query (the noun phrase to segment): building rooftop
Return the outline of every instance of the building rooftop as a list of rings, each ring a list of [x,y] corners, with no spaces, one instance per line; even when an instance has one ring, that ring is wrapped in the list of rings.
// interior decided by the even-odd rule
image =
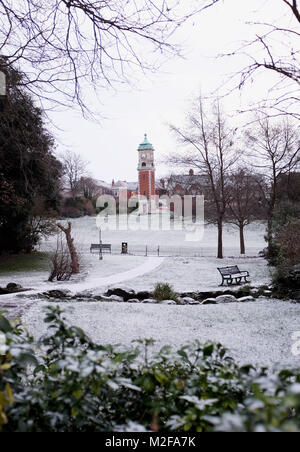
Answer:
[[[128,190],[135,191],[138,189],[138,182],[134,182],[120,181],[120,180],[116,182],[111,186],[112,189],[116,189],[125,188]]]

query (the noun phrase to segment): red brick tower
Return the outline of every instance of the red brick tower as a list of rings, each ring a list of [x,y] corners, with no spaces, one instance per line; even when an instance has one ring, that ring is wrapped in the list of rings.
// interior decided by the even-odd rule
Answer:
[[[147,134],[145,134],[144,141],[145,142],[141,143],[138,149],[139,157],[138,172],[139,170],[139,195],[144,196],[149,200],[153,199],[156,193],[155,186],[155,176],[154,153],[154,148],[152,144],[148,141]]]

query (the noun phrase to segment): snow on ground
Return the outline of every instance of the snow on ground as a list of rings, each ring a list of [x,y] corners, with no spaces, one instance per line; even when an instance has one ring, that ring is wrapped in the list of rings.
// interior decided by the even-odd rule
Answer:
[[[102,231],[102,239],[104,243],[112,243],[116,254],[104,256],[104,260],[100,262],[98,254],[89,254],[90,244],[99,242],[99,232],[96,226],[95,218],[85,218],[73,221],[74,234],[81,255],[83,272],[71,281],[62,283],[47,283],[48,272],[34,272],[0,275],[0,286],[5,286],[9,282],[15,282],[34,289],[33,293],[59,288],[66,288],[76,292],[87,290],[97,293],[103,293],[108,286],[125,285],[136,290],[152,290],[155,284],[162,281],[171,283],[177,291],[212,291],[220,289],[219,285],[221,280],[216,267],[237,264],[244,270],[249,270],[253,286],[269,284],[271,279],[270,271],[264,259],[258,257],[259,251],[264,248],[264,226],[257,224],[252,225],[246,233],[247,257],[240,257],[238,231],[229,226],[224,229],[224,249],[226,258],[222,261],[216,259],[216,228],[206,227],[202,242],[186,242],[185,231]],[[139,304],[87,302],[62,304],[63,308],[71,308],[72,312],[66,314],[69,322],[83,328],[95,340],[104,344],[113,343],[129,344],[133,339],[151,337],[155,339],[159,345],[170,344],[176,348],[197,338],[202,342],[209,341],[218,341],[228,347],[234,357],[240,361],[263,365],[298,365],[298,359],[294,358],[291,353],[292,333],[300,330],[300,305],[287,302],[261,300],[255,303],[237,303],[213,306],[172,306]],[[43,322],[45,301],[19,296],[0,296],[0,309],[4,306],[12,313],[19,313],[32,334],[38,337],[45,332],[45,326]],[[178,250],[181,257],[173,253],[171,258],[166,251],[166,257],[120,255],[122,241],[128,242],[130,250],[138,246],[142,249],[147,245],[150,250],[156,250],[158,245],[165,251]],[[40,245],[43,251],[54,249],[56,240],[52,239]],[[191,257],[195,250],[199,257]]]
[[[259,224],[254,224],[246,230],[247,257],[241,257],[239,253],[239,242],[237,230],[230,226],[225,226],[224,237],[224,247],[226,258],[222,261],[215,258],[216,252],[216,228],[211,226],[206,227],[204,237],[201,242],[186,242],[186,231],[102,231],[102,238],[104,243],[111,243],[118,254],[109,255],[105,253],[103,261],[99,261],[98,255],[89,253],[90,244],[99,242],[99,232],[97,228],[95,218],[87,217],[72,221],[75,240],[81,255],[82,273],[69,282],[57,283],[48,283],[48,272],[31,271],[26,273],[4,274],[0,275],[0,286],[5,286],[10,282],[16,282],[25,287],[32,288],[38,291],[44,291],[56,288],[68,288],[75,292],[86,290],[104,291],[107,286],[125,283],[136,290],[152,290],[156,282],[165,281],[171,283],[177,291],[212,290],[217,290],[221,280],[217,270],[217,266],[222,266],[238,264],[241,269],[250,271],[252,285],[270,284],[270,272],[264,260],[257,257],[260,250],[265,246],[264,239],[264,227]],[[142,251],[147,244],[150,251],[156,250],[159,244],[162,252],[167,250],[167,257],[147,256],[122,256],[120,253],[122,240],[128,242],[129,250],[139,247]],[[55,238],[41,244],[42,251],[52,251],[55,247]],[[170,250],[186,253],[189,257],[168,256]],[[204,257],[191,257],[192,252],[199,253]]]
[[[198,241],[189,241],[187,235],[187,231],[183,229],[177,230],[182,227],[181,223],[175,222],[169,230],[105,230],[105,225],[102,229],[102,239],[103,243],[109,243],[113,245],[113,249],[117,252],[121,252],[121,246],[122,242],[127,242],[129,247],[129,251],[137,249],[144,253],[147,244],[150,252],[156,252],[159,245],[162,253],[168,254],[168,250],[172,256],[177,250],[180,256],[186,252],[188,256],[193,253],[205,257],[209,256],[212,257],[216,256],[217,248],[217,228],[212,225],[205,225],[203,237]],[[84,217],[72,221],[73,227],[73,234],[78,248],[84,253],[88,252],[91,243],[99,243],[99,231],[95,217]],[[245,236],[247,256],[257,256],[259,252],[267,246],[264,239],[265,231],[265,226],[260,223],[254,223],[245,228]],[[239,233],[237,228],[231,225],[226,224],[224,227],[224,253],[226,257],[235,256],[239,256]],[[42,244],[41,249],[45,250],[49,249],[53,249],[53,238]]]
[[[213,341],[220,342],[228,348],[231,355],[241,363],[249,363],[262,366],[295,366],[300,367],[300,357],[294,357],[291,350],[293,344],[292,333],[300,330],[300,305],[289,302],[272,301],[261,299],[257,302],[202,306],[176,306],[154,305],[119,303],[87,302],[75,304],[69,303],[60,304],[66,311],[65,316],[70,324],[78,326],[84,329],[92,339],[101,344],[130,344],[132,340],[140,338],[153,338],[157,341],[156,350],[166,344],[170,344],[176,349],[183,345],[197,339],[203,343],[207,341]],[[40,301],[30,307],[22,319],[36,339],[46,332],[46,326],[43,322],[44,312],[47,302]]]
[[[106,255],[103,261],[99,261],[99,256],[96,254],[88,254],[81,257],[83,270],[82,274],[76,275],[69,281],[51,283],[47,280],[48,276],[48,272],[17,272],[13,274],[5,275],[0,276],[0,286],[5,287],[8,282],[12,282],[12,279],[23,287],[32,288],[34,293],[44,291],[56,289],[68,289],[77,292],[85,290],[97,289],[99,290],[107,286],[117,284],[135,278],[142,277],[162,264],[164,258],[152,257],[147,258],[139,256],[122,256]]]
[[[157,282],[168,282],[178,291],[207,291],[220,290],[221,278],[216,267],[238,264],[241,270],[249,270],[251,277],[251,286],[269,285],[271,278],[270,269],[263,258],[227,258],[222,261],[215,258],[191,258],[171,257],[173,258],[112,255],[105,255],[103,261],[99,261],[98,254],[84,255],[84,273],[67,282],[59,282],[51,283],[47,281],[48,273],[42,272],[18,273],[0,276],[0,286],[5,286],[10,282],[16,282],[24,287],[31,288],[36,292],[65,288],[75,292],[87,290],[99,293],[103,292],[109,287],[125,284],[135,290],[152,290]]]
[[[142,277],[132,279],[126,283],[136,290],[152,290],[156,282],[167,282],[173,286],[175,290],[180,292],[189,291],[215,291],[220,290],[221,277],[216,268],[221,266],[238,265],[241,270],[249,270],[251,277],[251,285],[256,286],[269,284],[271,279],[270,270],[263,258],[228,258],[221,261],[215,258],[178,258],[165,258],[161,265],[152,271],[143,275]]]

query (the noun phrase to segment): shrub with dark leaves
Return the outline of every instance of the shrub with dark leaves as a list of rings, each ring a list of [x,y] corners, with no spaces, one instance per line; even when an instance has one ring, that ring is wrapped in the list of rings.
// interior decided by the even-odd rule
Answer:
[[[12,323],[0,316],[0,330],[6,339],[0,358],[0,428],[6,432],[70,432],[133,431],[186,431],[190,432],[221,431],[300,431],[300,371],[285,371],[269,375],[265,369],[258,370],[250,366],[239,367],[228,355],[225,349],[219,344],[202,345],[198,342],[180,349],[174,354],[170,347],[165,346],[158,353],[153,350],[153,340],[139,340],[126,349],[120,346],[101,346],[91,341],[81,329],[67,325],[59,307],[48,307],[45,321],[49,326],[49,334],[35,344],[22,325]]]

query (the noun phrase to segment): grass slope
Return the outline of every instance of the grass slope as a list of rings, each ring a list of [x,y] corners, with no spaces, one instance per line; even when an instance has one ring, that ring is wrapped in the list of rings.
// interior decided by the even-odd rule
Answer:
[[[49,253],[43,252],[35,252],[31,254],[26,254],[10,255],[0,256],[0,275],[8,275],[11,273],[19,272],[40,271],[47,271],[49,268]]]

